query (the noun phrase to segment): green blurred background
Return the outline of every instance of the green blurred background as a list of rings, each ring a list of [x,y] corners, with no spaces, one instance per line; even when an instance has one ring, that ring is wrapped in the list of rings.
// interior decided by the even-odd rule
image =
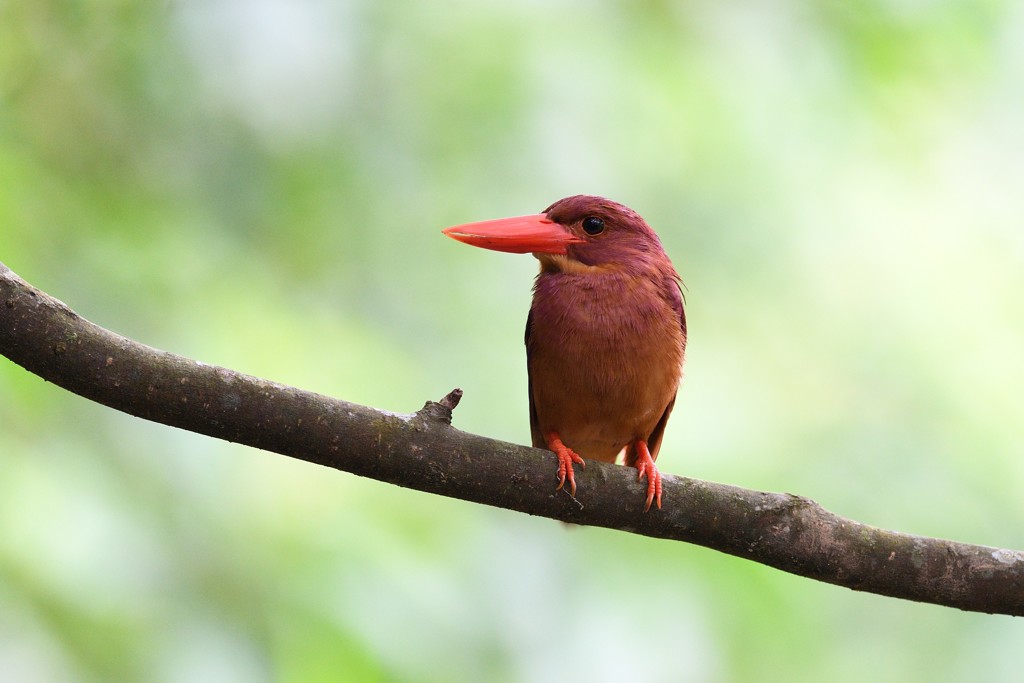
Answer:
[[[458,385],[466,391],[455,426],[518,443],[529,441],[522,332],[535,260],[469,249],[439,235],[447,224],[537,211],[566,194],[599,193],[633,206],[656,228],[686,282],[691,336],[685,380],[658,464],[668,472],[811,497],[839,513],[883,528],[1024,549],[1024,222],[1024,5],[1007,0],[692,2],[395,2],[346,0],[0,1],[0,261],[101,325],[161,349],[380,408],[408,413]],[[0,359],[0,669],[4,681],[976,681],[1019,676],[1024,623],[853,593],[695,547],[602,530],[567,530],[555,522],[421,494],[133,419],[73,396]]]

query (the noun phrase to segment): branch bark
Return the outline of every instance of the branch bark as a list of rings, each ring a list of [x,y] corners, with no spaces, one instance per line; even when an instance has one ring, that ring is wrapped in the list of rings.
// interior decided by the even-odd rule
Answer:
[[[693,543],[803,576],[861,591],[981,612],[1024,615],[1024,553],[888,531],[837,516],[809,499],[790,494],[768,493],[664,474],[664,509],[643,514],[641,486],[631,469],[593,461],[576,476],[586,497],[582,502],[554,489],[555,457],[552,453],[459,431],[451,426],[452,411],[461,397],[460,389],[410,415],[394,414],[290,387],[154,349],[87,322],[63,303],[32,287],[0,262],[0,353],[33,373],[79,395],[134,416],[410,488],[578,524],[600,526],[655,537]]]

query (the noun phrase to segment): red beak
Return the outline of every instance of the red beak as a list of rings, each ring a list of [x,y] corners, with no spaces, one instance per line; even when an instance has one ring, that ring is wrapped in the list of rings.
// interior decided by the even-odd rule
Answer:
[[[466,244],[503,252],[518,253],[542,253],[565,254],[568,245],[584,241],[550,219],[544,213],[470,223],[443,229],[444,234]]]

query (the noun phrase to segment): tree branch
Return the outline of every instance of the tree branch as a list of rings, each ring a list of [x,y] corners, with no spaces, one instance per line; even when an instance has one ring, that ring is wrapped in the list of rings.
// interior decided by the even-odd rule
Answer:
[[[81,396],[131,415],[410,488],[560,520],[697,544],[810,578],[867,592],[982,612],[1024,615],[1024,553],[891,532],[845,519],[800,496],[755,491],[664,474],[664,509],[644,514],[640,483],[631,469],[593,461],[577,477],[585,496],[579,501],[554,490],[555,457],[552,453],[459,431],[451,426],[452,411],[463,393],[458,388],[439,402],[429,402],[415,414],[399,415],[319,395],[153,349],[88,322],[59,301],[33,288],[0,262],[0,353],[29,371]]]

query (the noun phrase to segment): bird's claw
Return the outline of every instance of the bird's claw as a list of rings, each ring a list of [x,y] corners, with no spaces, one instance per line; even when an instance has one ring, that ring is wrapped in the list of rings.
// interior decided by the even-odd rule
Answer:
[[[656,503],[658,510],[662,508],[662,478],[645,443],[641,441],[637,443],[637,451],[638,457],[635,465],[638,470],[638,481],[648,477],[647,493],[644,510],[646,513],[650,510],[652,503]]]
[[[581,468],[585,468],[586,464],[582,457],[577,454],[563,443],[557,436],[552,435],[549,439],[549,447],[555,454],[559,461],[557,473],[559,483],[555,490],[562,490],[568,480],[570,496],[575,497],[576,489],[576,485],[574,476],[573,463],[581,464]]]

